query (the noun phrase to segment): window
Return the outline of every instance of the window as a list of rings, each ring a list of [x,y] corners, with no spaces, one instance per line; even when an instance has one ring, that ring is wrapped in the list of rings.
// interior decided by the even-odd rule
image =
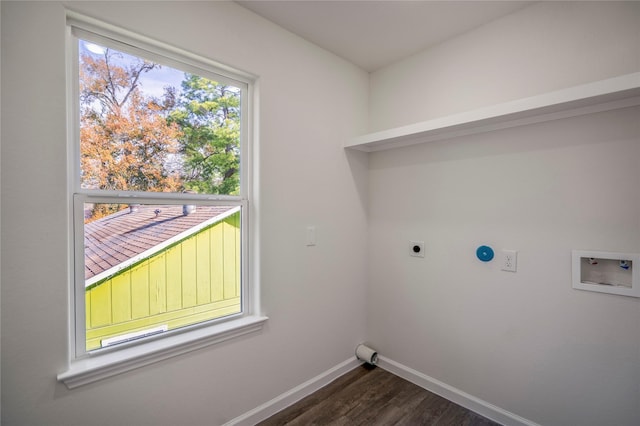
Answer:
[[[74,277],[72,332],[74,360],[97,356],[172,337],[173,341],[188,340],[184,335],[208,335],[224,328],[225,340],[235,324],[254,324],[246,319],[256,313],[249,302],[250,293],[248,259],[250,239],[248,233],[250,141],[249,123],[251,79],[204,59],[71,14],[69,21],[71,93],[70,143],[73,154],[70,181],[72,205]]]

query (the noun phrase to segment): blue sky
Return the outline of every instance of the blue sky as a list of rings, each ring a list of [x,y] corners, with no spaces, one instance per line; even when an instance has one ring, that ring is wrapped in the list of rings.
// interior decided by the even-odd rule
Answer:
[[[159,68],[156,68],[142,75],[139,81],[144,95],[162,98],[165,86],[172,86],[176,88],[178,95],[181,90],[181,83],[184,78],[184,72],[164,65]],[[96,44],[80,40],[79,44],[80,54],[88,54],[97,58],[102,56],[102,53],[106,48]],[[110,50],[118,53],[116,64],[127,67],[138,59],[133,56],[113,49]]]

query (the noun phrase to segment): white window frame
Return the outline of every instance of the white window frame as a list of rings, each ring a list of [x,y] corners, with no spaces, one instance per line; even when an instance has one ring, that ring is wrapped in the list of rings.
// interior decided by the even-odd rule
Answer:
[[[68,122],[69,226],[70,231],[69,246],[70,295],[69,324],[69,364],[67,370],[58,375],[58,380],[73,388],[171,357],[243,335],[261,330],[267,318],[260,315],[258,298],[255,206],[251,203],[254,176],[252,156],[254,149],[253,123],[256,119],[253,111],[256,77],[174,47],[67,10],[67,99]],[[240,196],[92,190],[82,189],[80,184],[79,103],[78,39],[89,41],[169,66],[241,88],[241,135]],[[87,352],[85,314],[83,208],[85,202],[107,203],[176,204],[235,205],[241,208],[241,313],[163,333],[148,338]]]

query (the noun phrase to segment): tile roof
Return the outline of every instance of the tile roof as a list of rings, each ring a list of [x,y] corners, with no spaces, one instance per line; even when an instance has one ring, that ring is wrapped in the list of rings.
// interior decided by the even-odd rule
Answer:
[[[207,222],[216,222],[215,218],[223,218],[236,206],[214,206],[198,205],[194,211],[187,215],[183,214],[183,205],[138,205],[137,210],[128,208],[92,222],[85,224],[84,230],[85,260],[85,280],[88,280],[137,256],[189,230]]]

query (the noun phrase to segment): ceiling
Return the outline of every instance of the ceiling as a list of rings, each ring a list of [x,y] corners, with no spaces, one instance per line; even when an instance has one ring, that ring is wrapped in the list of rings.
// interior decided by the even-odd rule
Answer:
[[[416,1],[392,0],[367,1],[297,0],[280,1],[264,0],[252,1],[236,0],[237,3],[299,36],[371,72],[414,54],[422,50],[480,26],[529,5],[532,1]]]

